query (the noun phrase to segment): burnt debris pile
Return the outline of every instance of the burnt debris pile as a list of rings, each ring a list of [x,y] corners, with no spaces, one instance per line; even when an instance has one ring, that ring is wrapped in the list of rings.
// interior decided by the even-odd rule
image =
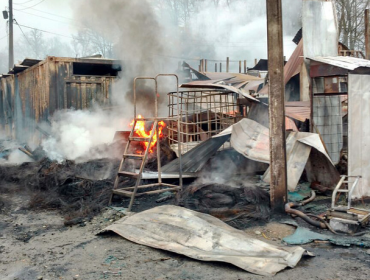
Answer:
[[[265,190],[261,188],[252,186],[235,185],[219,184],[198,183],[194,182],[193,184],[183,190],[178,201],[179,206],[183,206],[190,209],[209,214],[218,218],[232,226],[240,229],[248,227],[251,221],[259,220],[266,221],[270,218],[270,202],[269,193]]]
[[[108,205],[116,169],[119,161],[110,159],[102,159],[90,161],[83,163],[77,163],[68,160],[60,163],[46,158],[38,162],[33,162],[16,165],[1,166],[0,187],[2,191],[9,192],[12,190],[12,186],[18,186],[16,191],[28,193],[29,197],[28,203],[25,203],[24,208],[44,210],[60,210],[64,217],[66,226],[76,224],[91,218]]]

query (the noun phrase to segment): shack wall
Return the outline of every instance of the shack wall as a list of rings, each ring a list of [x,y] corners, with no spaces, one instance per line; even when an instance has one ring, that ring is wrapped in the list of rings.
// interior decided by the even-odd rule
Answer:
[[[0,101],[0,129],[4,130],[7,136],[16,139],[22,143],[28,143],[39,144],[42,138],[42,134],[36,128],[37,124],[49,121],[55,111],[63,109],[87,109],[93,107],[94,104],[98,104],[103,107],[110,106],[112,85],[116,77],[112,76],[73,75],[73,63],[82,60],[66,58],[47,57],[47,59],[17,74],[1,78]],[[89,64],[89,61],[85,59],[83,63]],[[94,59],[91,63],[95,63]]]

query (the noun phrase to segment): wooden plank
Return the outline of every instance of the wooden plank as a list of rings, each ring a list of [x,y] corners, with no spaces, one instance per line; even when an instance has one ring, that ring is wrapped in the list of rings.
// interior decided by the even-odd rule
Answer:
[[[287,201],[287,177],[286,154],[285,125],[285,111],[284,100],[285,96],[284,79],[284,67],[283,44],[282,21],[282,5],[281,0],[266,0],[267,14],[268,59],[269,81],[269,115],[270,131],[269,135],[270,141],[270,170],[271,174],[270,193],[271,208],[275,212],[285,213],[285,205]]]

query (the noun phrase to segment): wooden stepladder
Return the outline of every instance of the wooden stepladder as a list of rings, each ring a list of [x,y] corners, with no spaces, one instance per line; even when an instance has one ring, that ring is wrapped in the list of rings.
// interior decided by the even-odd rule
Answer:
[[[160,161],[161,157],[159,133],[159,122],[166,120],[174,120],[174,118],[158,118],[158,93],[157,78],[160,76],[174,76],[176,79],[177,92],[178,90],[178,77],[174,74],[158,74],[155,78],[145,77],[138,77],[134,79],[134,119],[133,124],[125,150],[121,160],[119,168],[116,177],[109,204],[111,204],[113,195],[118,195],[127,197],[131,197],[130,202],[127,210],[130,211],[133,205],[135,197],[147,194],[156,194],[168,191],[178,191],[182,189],[182,173],[181,150],[180,141],[178,146],[179,152],[179,185],[168,184],[162,182],[161,165]],[[136,81],[140,79],[145,80],[149,79],[155,81],[155,118],[137,118],[136,111]],[[143,185],[141,184],[143,172],[150,152],[150,147],[155,134],[157,135],[157,140],[156,144],[157,152],[158,179],[157,183]],[[154,121],[151,132],[150,137],[139,137],[135,136],[135,128],[138,121]],[[144,154],[129,154],[129,149],[132,142],[147,142],[148,144],[145,150]],[[129,159],[141,160],[140,169],[136,172],[131,172],[123,170],[125,162]],[[120,178],[121,176],[133,178],[136,178],[135,186],[119,188]],[[155,187],[159,188],[159,189],[137,193],[138,189],[156,188]],[[180,135],[180,114],[176,119],[178,123],[178,135]]]

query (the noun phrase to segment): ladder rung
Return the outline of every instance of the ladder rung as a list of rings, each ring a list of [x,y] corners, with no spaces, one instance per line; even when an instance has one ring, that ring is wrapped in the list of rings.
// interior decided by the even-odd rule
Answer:
[[[132,192],[119,189],[115,189],[117,190],[113,190],[113,194],[119,195],[127,197],[132,197]],[[140,196],[143,194],[141,193],[136,193],[137,194],[134,196],[138,197],[136,196]]]
[[[149,142],[150,138],[151,137],[129,137],[129,140],[134,141],[145,142]]]
[[[349,191],[350,190],[340,189],[336,192],[348,193]]]
[[[144,156],[145,155],[135,154],[126,154],[122,156],[125,158],[138,159],[142,159]]]
[[[121,176],[125,176],[130,177],[137,178],[139,174],[137,173],[125,171],[119,171],[117,175]]]

